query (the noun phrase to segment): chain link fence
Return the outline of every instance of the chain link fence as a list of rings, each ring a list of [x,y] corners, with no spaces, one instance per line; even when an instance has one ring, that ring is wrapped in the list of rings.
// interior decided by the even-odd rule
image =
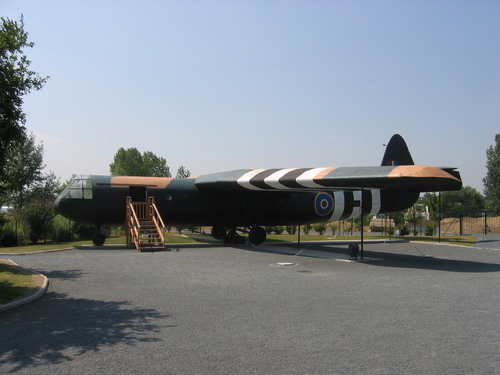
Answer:
[[[475,212],[461,212],[453,218],[445,218],[441,220],[441,235],[452,234],[466,235],[469,234],[490,234],[488,233],[496,234],[500,233],[500,212],[496,211],[479,211]]]

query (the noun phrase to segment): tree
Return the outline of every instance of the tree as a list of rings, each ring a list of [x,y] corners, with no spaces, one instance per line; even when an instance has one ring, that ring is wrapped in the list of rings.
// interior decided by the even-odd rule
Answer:
[[[143,160],[143,165],[145,172],[147,176],[162,177],[171,177],[170,169],[165,159],[157,156],[153,153],[149,151],[145,151],[142,156]]]
[[[110,164],[110,173],[113,175],[122,175],[139,176],[143,176],[142,156],[139,151],[135,148],[130,148],[126,150],[124,148],[120,148],[115,155],[113,163]]]
[[[191,173],[190,171],[185,168],[185,167],[181,165],[178,169],[177,171],[176,178],[186,178],[190,177]]]
[[[306,224],[302,226],[302,230],[304,233],[304,234],[308,235],[312,228],[312,225],[310,224]]]
[[[490,146],[486,152],[487,158],[487,174],[483,180],[485,200],[485,205],[487,210],[496,211],[500,211],[500,134],[495,134],[495,146]]]
[[[36,72],[29,70],[31,62],[23,52],[24,48],[32,48],[34,43],[28,41],[28,34],[24,29],[23,15],[18,22],[1,17],[0,32],[0,149],[0,187],[3,187],[6,180],[4,173],[6,158],[6,153],[13,142],[22,140],[25,135],[25,128],[26,116],[22,109],[23,100],[23,96],[34,90],[40,90],[47,81],[49,77],[42,78]]]
[[[129,149],[120,148],[115,155],[113,163],[110,164],[110,173],[113,175],[138,176],[163,177],[171,177],[170,171],[165,159],[157,156],[153,152],[147,151],[142,154],[135,148],[127,148]]]
[[[41,199],[35,199],[26,204],[25,206],[19,213],[19,220],[25,224],[30,239],[33,244],[37,243],[41,239],[46,239],[47,234],[51,231],[54,217],[56,216],[53,207],[52,202],[48,202]]]
[[[29,137],[23,137],[22,141],[13,142],[7,151],[7,158],[4,172],[6,179],[4,185],[3,194],[0,195],[0,202],[7,201],[12,204],[15,209],[19,209],[23,207],[25,203],[31,199],[40,198],[49,201],[53,201],[62,190],[62,188],[59,178],[51,171],[45,174],[41,173],[45,166],[43,163],[43,144],[36,145],[34,136],[32,133]]]
[[[43,175],[42,179],[38,181],[29,187],[28,194],[28,199],[39,198],[47,201],[52,202],[56,199],[59,194],[63,191],[63,187],[61,183],[60,178],[56,176],[54,172],[50,171],[50,172]]]
[[[33,185],[39,183],[43,180],[43,176],[42,171],[44,167],[43,160],[43,145],[36,145],[34,135],[32,134],[29,136],[25,136],[19,141],[12,142],[6,153],[6,164],[4,170],[4,175],[7,179],[4,183],[4,188],[15,208],[22,208],[27,198],[29,189]]]
[[[312,225],[312,227],[319,235],[323,235],[327,228],[327,224],[324,222],[319,222],[321,223],[316,223]]]
[[[469,215],[473,215],[473,214],[484,210],[484,198],[474,187],[466,186],[457,191],[446,191],[441,194],[441,207],[442,217],[456,217],[461,213],[469,213]]]
[[[417,224],[424,218],[425,210],[425,205],[422,203],[417,203],[411,207],[406,210],[404,216],[405,220],[410,223],[413,224],[414,230],[413,228],[413,232],[415,236],[418,234],[418,230],[416,228]]]
[[[439,218],[439,197],[437,194],[433,193],[426,193],[424,196],[422,201],[427,205],[429,211],[430,219],[433,220],[438,220]]]
[[[328,225],[330,229],[334,235],[336,234],[338,227],[338,225],[333,222],[332,222]]]
[[[366,215],[366,214],[361,217],[357,217],[353,219],[353,223],[357,229],[361,231],[363,227],[371,225],[370,224],[371,220],[373,216],[371,215]],[[363,218],[363,222],[362,223],[362,218]]]

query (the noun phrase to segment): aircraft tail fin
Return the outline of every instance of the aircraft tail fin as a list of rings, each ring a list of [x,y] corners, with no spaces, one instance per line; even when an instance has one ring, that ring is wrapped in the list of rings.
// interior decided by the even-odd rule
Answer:
[[[414,165],[414,162],[405,141],[399,134],[395,134],[390,140],[386,147],[386,150],[383,157],[382,161],[381,166],[386,166],[409,165]]]

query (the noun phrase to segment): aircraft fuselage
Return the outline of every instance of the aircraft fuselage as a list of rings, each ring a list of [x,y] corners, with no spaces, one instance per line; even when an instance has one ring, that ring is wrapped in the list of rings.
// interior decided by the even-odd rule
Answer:
[[[287,225],[297,225],[358,217],[362,214],[368,215],[405,209],[412,206],[418,198],[418,192],[410,192],[404,189],[327,191],[323,192],[244,191],[240,192],[217,192],[200,190],[195,184],[195,179],[186,178],[123,177],[117,176],[84,176],[75,178],[55,202],[56,211],[68,218],[79,223],[100,226],[124,224],[126,215],[125,201],[127,196],[131,196],[136,201],[145,201],[146,197],[154,196],[156,205],[164,221],[167,226],[224,226],[233,227]]]

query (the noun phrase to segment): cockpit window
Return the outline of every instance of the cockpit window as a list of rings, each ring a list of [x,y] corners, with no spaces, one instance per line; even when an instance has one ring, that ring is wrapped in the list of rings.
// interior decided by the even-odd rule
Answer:
[[[63,195],[63,198],[72,199],[93,199],[92,182],[90,176],[78,176],[71,181]]]

